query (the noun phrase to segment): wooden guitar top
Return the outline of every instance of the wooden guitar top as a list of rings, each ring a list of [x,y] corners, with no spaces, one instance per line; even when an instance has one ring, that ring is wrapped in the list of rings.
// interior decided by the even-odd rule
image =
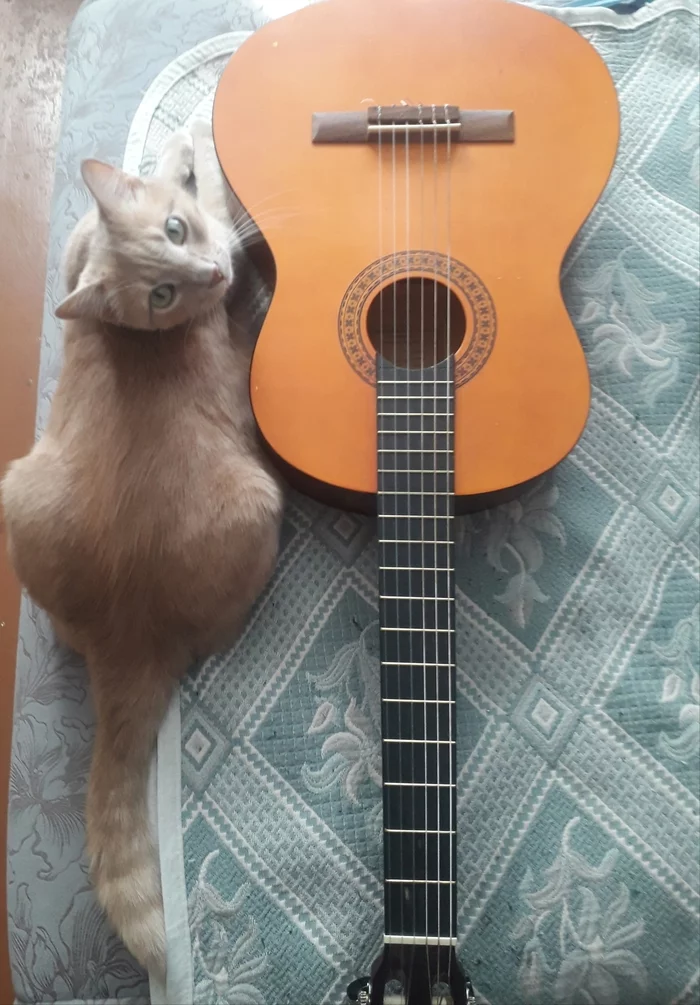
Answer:
[[[561,297],[560,270],[565,252],[598,198],[614,163],[620,123],[615,89],[604,63],[585,39],[553,17],[506,0],[324,0],[266,25],[240,47],[223,74],[214,105],[215,142],[226,178],[269,244],[277,268],[273,300],[255,351],[251,375],[251,404],[264,439],[287,464],[319,481],[355,492],[377,491],[377,427],[373,348],[366,321],[379,286],[407,276],[450,285],[456,325],[463,315],[465,332],[455,357],[455,489],[458,495],[490,493],[525,482],[556,465],[572,449],[586,422],[590,383],[584,356]],[[513,110],[514,141],[434,143],[431,135],[407,144],[401,126],[378,142],[312,143],[312,124],[315,113],[356,112],[404,103],[426,109],[448,105],[464,110]]]

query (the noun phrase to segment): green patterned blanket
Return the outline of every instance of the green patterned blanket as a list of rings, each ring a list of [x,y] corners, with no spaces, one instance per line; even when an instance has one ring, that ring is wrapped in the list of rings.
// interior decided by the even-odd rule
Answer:
[[[569,458],[517,501],[460,521],[457,578],[459,789],[459,951],[482,1001],[497,1005],[687,1005],[698,1000],[698,760],[700,737],[698,674],[698,169],[697,2],[660,0],[627,17],[590,9],[565,15],[605,57],[619,89],[623,129],[618,161],[607,191],[571,249],[562,275],[566,301],[587,355],[594,386],[590,417],[584,436]],[[380,947],[382,927],[380,756],[375,529],[371,520],[331,510],[296,496],[288,502],[278,571],[235,649],[208,661],[188,677],[161,733],[158,756],[158,817],[169,933],[170,1002],[340,1005],[348,980],[365,972]],[[144,168],[168,130],[209,106],[218,75],[241,36],[222,36],[177,60],[148,92],[132,130],[126,161]]]

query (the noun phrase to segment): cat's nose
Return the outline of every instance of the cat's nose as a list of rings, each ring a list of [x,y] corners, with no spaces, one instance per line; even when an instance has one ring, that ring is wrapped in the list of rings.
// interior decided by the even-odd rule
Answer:
[[[224,276],[218,267],[219,266],[213,265],[212,270],[211,277],[209,283],[209,287],[212,288],[214,287],[224,280]]]

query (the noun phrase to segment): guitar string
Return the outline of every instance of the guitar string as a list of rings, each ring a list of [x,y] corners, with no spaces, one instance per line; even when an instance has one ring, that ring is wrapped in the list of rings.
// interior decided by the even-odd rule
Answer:
[[[447,177],[446,192],[447,298],[446,334],[447,338],[447,377],[450,382],[446,386],[451,417],[446,424],[452,429],[452,434],[447,439],[451,453],[446,455],[452,471],[450,494],[447,498],[449,512],[453,516],[446,522],[450,532],[444,536],[446,540],[451,541],[454,533],[453,507],[454,503],[454,363],[451,344],[451,138],[451,129],[447,127],[446,168]],[[449,938],[451,942],[454,932],[453,911],[455,899],[455,888],[453,884],[456,879],[454,864],[454,807],[453,770],[454,752],[452,743],[453,737],[452,679],[453,673],[452,658],[452,597],[454,590],[454,576],[453,572],[454,558],[453,550],[449,544],[445,547],[451,551],[450,561],[446,562],[449,587],[447,594],[447,630],[448,684],[449,742],[448,746],[449,764],[449,878],[452,882],[448,889],[450,899],[449,918]],[[451,985],[451,973],[453,952],[450,946],[448,958],[448,985]],[[445,116],[448,120],[448,106],[445,104]]]
[[[423,622],[422,645],[423,679],[424,770],[424,776],[426,783],[428,776],[427,707],[427,677],[425,599],[426,593],[425,570],[425,471],[426,467],[424,414],[425,389],[425,280],[421,261],[420,293],[421,334],[420,339],[420,388],[422,409],[420,425],[421,453],[420,492],[421,532],[421,603]],[[428,916],[428,895],[429,885],[427,879],[429,873],[428,832],[428,790],[427,783],[424,787],[424,832],[425,915],[425,946],[426,968],[430,977],[429,923]],[[425,246],[425,152],[424,131],[420,129],[421,199],[420,219],[421,223],[420,246],[421,254]],[[419,124],[423,126],[423,106],[419,105]]]
[[[413,370],[411,363],[410,323],[410,172],[409,125],[407,120],[405,127],[405,217],[406,239],[405,264],[406,274],[406,356],[405,369],[407,378],[412,380]],[[410,695],[411,700],[410,731],[413,736],[414,663],[413,600],[408,600],[409,619]],[[414,881],[412,885],[412,911],[411,923],[413,939],[410,950],[409,975],[413,975],[413,965],[415,950],[417,902],[417,885]],[[412,865],[411,878],[416,879],[416,861],[415,834],[410,836]],[[416,787],[411,786],[411,826],[415,827]],[[411,764],[411,780],[415,781],[415,751],[413,745],[409,745]],[[413,536],[410,532],[412,521],[407,519],[409,548],[412,554],[414,545]],[[407,430],[411,428],[412,422],[409,414],[406,425]],[[414,591],[409,587],[406,591],[406,596],[412,597]],[[410,436],[406,432],[406,444],[410,446]],[[411,512],[410,495],[408,497],[408,512]],[[404,834],[400,839],[402,849],[404,844]],[[410,996],[411,977],[409,977],[408,990]],[[401,756],[405,764],[405,753]],[[414,564],[410,560],[407,564]]]
[[[394,402],[398,394],[397,353],[397,309],[398,233],[396,171],[396,147],[397,129],[395,119],[391,127],[392,151],[392,223],[393,251],[392,274],[393,341],[392,368],[394,385],[393,392]],[[395,557],[394,565],[398,570],[399,564],[399,545],[398,518],[394,515],[394,532],[393,536]],[[401,889],[400,923],[401,933],[405,934],[405,897]],[[394,472],[398,471],[398,443],[396,433],[393,433],[393,464]],[[399,598],[401,591],[397,588],[395,601],[396,613],[396,626],[400,628],[400,603]],[[403,737],[403,702],[399,702],[398,728],[400,737]],[[399,815],[403,825],[404,816],[403,797],[403,786],[399,786]],[[398,856],[399,862],[399,876],[403,878],[403,854],[402,841],[399,840]],[[401,744],[397,744],[397,752],[400,775],[402,763]],[[394,489],[394,500],[396,500],[396,474],[391,478]],[[401,647],[401,633],[397,633],[396,645]],[[400,648],[396,658],[401,661]],[[394,514],[398,511],[394,502]],[[399,577],[398,573],[396,578],[398,586]]]
[[[376,385],[378,413],[383,411],[383,394],[382,371],[384,355],[384,300],[383,277],[384,264],[383,227],[384,210],[383,195],[383,156],[381,124],[382,120],[382,108],[378,105],[377,112],[377,121],[379,128],[377,132],[378,152],[378,207],[379,273],[379,353],[376,363]],[[384,488],[385,476],[383,470],[383,454],[378,454],[379,488],[378,503],[380,513],[384,503]],[[385,863],[386,871],[391,872],[391,846],[389,843],[386,847],[386,859]],[[382,565],[386,566],[386,544],[381,544]],[[384,924],[386,929],[388,912],[385,908],[385,915]],[[380,585],[386,579],[383,574],[380,578]],[[378,446],[381,445],[381,438],[378,431]],[[386,533],[382,533],[381,537],[386,537]],[[385,899],[387,894],[385,883]]]
[[[438,309],[438,265],[437,261],[438,233],[438,168],[437,117],[436,106],[432,105],[433,138],[433,188],[434,248],[433,345],[433,414],[438,415],[438,350],[437,335]],[[436,736],[438,741],[435,745],[436,769],[436,818],[437,871],[435,889],[437,917],[437,935],[436,972],[441,955],[441,872],[440,852],[441,810],[441,793],[439,771],[440,730],[439,725],[439,717],[436,716]],[[437,501],[438,463],[436,422],[434,420],[433,431],[433,541],[438,541],[437,522]],[[434,610],[437,627],[439,565],[437,558],[437,546],[434,542],[433,547],[434,562]],[[435,658],[435,671],[436,699],[440,697],[439,680],[439,633],[434,631]]]

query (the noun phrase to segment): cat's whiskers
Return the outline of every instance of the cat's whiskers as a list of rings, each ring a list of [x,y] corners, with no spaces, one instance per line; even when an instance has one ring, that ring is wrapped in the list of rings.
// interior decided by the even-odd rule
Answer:
[[[299,216],[299,212],[276,213],[272,212],[268,217],[262,215],[253,220],[247,221],[244,227],[234,227],[230,234],[229,240],[232,245],[237,244],[241,247],[246,247],[263,239],[261,227],[269,231]]]
[[[270,200],[277,199],[293,194],[293,190],[287,190],[270,194],[248,207],[240,206],[236,213],[232,214],[232,219],[235,225],[241,217],[251,216],[257,216],[259,211],[265,204],[270,202]]]

